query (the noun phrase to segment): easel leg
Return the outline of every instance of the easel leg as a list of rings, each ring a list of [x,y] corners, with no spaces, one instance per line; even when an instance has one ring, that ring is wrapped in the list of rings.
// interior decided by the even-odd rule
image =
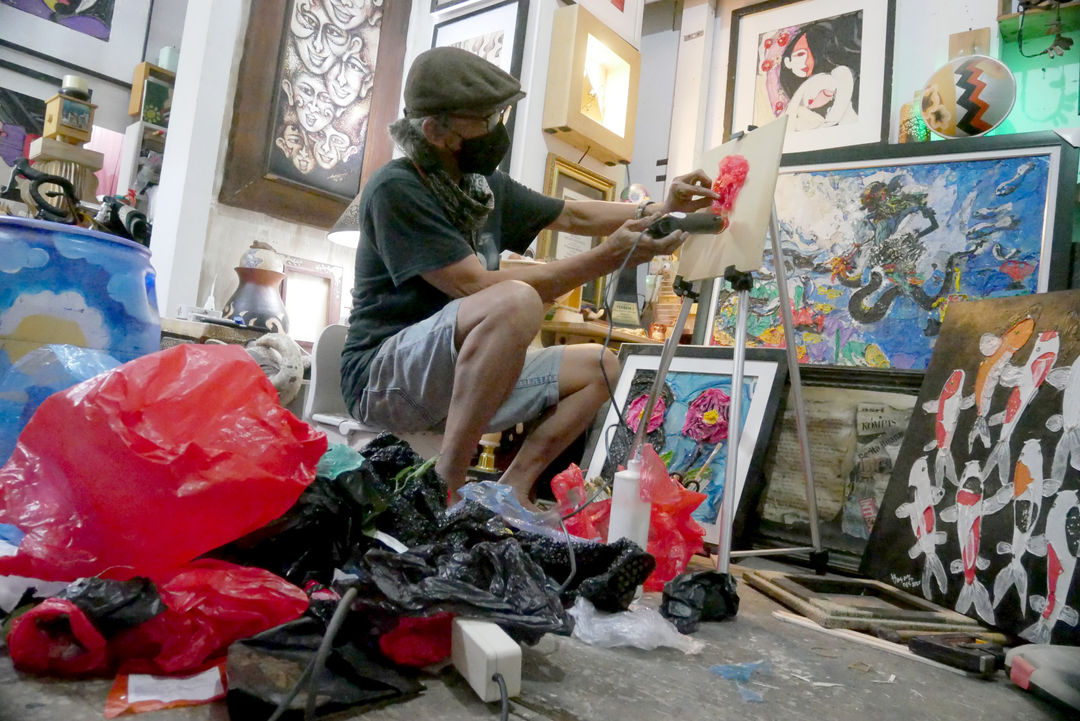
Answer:
[[[789,375],[795,407],[796,425],[806,486],[806,493],[812,544],[814,553],[810,559],[817,565],[814,556],[823,553],[820,535],[818,511],[812,469],[806,416],[797,354],[791,301],[790,301],[775,206],[773,204],[770,220],[770,233],[773,250],[775,272],[785,336],[785,346],[788,359]]]

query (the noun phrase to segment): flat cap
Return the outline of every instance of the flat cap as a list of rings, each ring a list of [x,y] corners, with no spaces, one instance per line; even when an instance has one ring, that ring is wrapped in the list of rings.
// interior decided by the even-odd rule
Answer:
[[[438,47],[423,52],[414,61],[407,76],[404,95],[406,117],[415,118],[446,112],[479,112],[508,105],[524,97],[519,81],[492,63],[464,49],[452,47]]]

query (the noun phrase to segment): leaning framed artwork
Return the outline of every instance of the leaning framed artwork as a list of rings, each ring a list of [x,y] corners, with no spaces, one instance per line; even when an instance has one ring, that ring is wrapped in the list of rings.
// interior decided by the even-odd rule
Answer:
[[[135,66],[144,58],[152,0],[112,0],[94,3],[55,3],[42,0],[0,0],[0,43],[49,61],[117,84],[129,86]]]
[[[737,9],[732,12],[724,127],[725,141],[732,133],[763,125],[782,114],[789,115],[784,151],[798,152],[887,140],[888,135],[895,0],[772,0]]]
[[[719,513],[728,456],[726,444],[735,360],[731,350],[698,346],[679,346],[670,366],[654,412],[648,422],[647,440],[666,463],[670,473],[688,487],[706,494],[707,498],[692,515],[706,530],[705,540],[717,544],[719,537]],[[779,350],[748,349],[744,368],[743,423],[738,453],[735,525],[735,538],[739,537],[759,498],[763,486],[762,463],[772,432],[787,375],[786,354]],[[613,397],[613,403],[601,411],[592,430],[585,458],[587,479],[601,477],[610,481],[617,468],[626,464],[635,429],[659,366],[662,345],[622,344],[619,355],[623,367]]]
[[[565,200],[591,200],[612,201],[615,197],[615,182],[609,178],[550,152],[547,159],[543,194]],[[603,237],[584,236],[553,230],[543,230],[538,241],[537,258],[544,261],[564,259],[585,251],[599,244]],[[582,296],[584,301],[593,304],[598,308],[602,306],[604,279],[600,278],[585,285]]]
[[[776,206],[800,361],[815,365],[924,370],[951,302],[1029,294],[1068,287],[1071,220],[1077,170],[1077,149],[1054,133],[1047,132],[955,140],[941,143],[865,146],[783,156],[776,192]],[[751,295],[748,334],[752,344],[782,348],[784,339],[771,255],[769,251]],[[729,346],[734,335],[735,295],[716,283],[706,324],[711,343]]]
[[[1080,531],[1080,289],[955,304],[948,314],[895,463],[860,571],[1033,643],[1080,644],[1078,549]]]
[[[378,4],[370,0],[358,3],[316,2],[309,0],[270,0],[252,5],[240,68],[220,199],[223,203],[298,222],[330,228],[359,189],[363,180],[392,157],[392,144],[384,129],[397,117],[406,37],[411,1]]]
[[[503,0],[495,4],[435,24],[433,31],[432,47],[459,47],[489,61],[516,78],[520,79],[528,11],[528,0]],[[512,148],[504,155],[499,167],[504,171],[509,172]],[[512,113],[506,124],[508,135],[513,138],[516,113]]]

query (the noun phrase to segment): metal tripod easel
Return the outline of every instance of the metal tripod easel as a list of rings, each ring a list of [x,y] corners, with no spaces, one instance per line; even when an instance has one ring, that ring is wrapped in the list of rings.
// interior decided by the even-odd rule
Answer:
[[[737,295],[736,337],[733,352],[735,366],[732,379],[732,398],[727,446],[729,450],[721,502],[717,571],[728,574],[731,557],[809,552],[811,563],[818,572],[824,572],[828,552],[822,548],[812,471],[804,402],[797,355],[794,343],[794,325],[774,204],[770,219],[770,232],[782,319],[784,326],[789,375],[795,408],[797,431],[805,479],[812,545],[806,546],[735,551],[731,550],[734,514],[733,496],[729,491],[737,482],[738,451],[742,427],[742,392],[744,376],[749,297],[753,282],[751,274],[729,266],[723,280],[730,282]],[[676,324],[662,350],[655,377],[627,458],[633,458],[644,439],[647,427],[645,420],[651,416],[693,304],[698,298],[700,287],[696,281],[692,286],[678,277],[675,288],[683,298]],[[705,462],[706,467],[712,460],[711,455]]]

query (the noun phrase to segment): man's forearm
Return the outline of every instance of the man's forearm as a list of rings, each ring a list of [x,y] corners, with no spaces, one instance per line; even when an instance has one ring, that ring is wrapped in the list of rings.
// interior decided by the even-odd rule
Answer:
[[[638,217],[640,206],[635,204],[607,201],[567,201],[561,214],[549,227],[553,230],[588,236],[602,236],[613,233],[624,221]],[[662,211],[662,204],[654,201],[648,204],[645,210],[645,214]]]
[[[578,254],[572,257],[539,264],[517,265],[496,271],[501,280],[519,280],[529,284],[539,293],[543,301],[550,302],[575,288],[616,270],[624,259],[624,255],[615,253],[611,247],[606,245],[599,245],[589,250]]]

